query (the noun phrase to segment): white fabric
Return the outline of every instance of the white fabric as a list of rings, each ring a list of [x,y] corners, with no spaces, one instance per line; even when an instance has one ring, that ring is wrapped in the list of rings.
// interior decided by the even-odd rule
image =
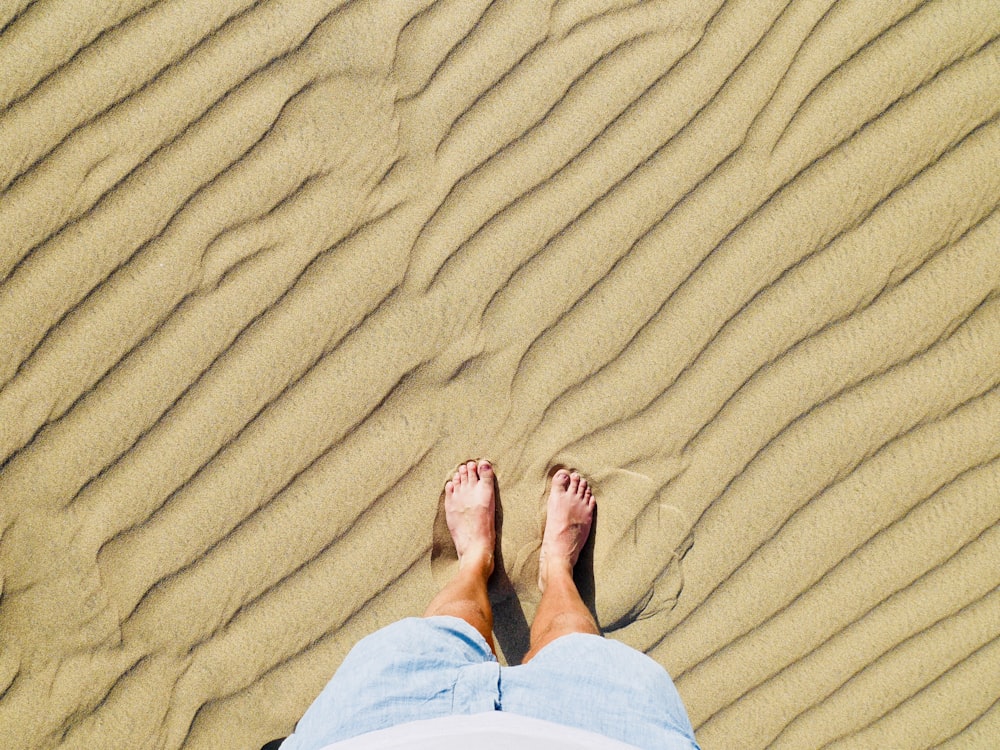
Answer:
[[[580,729],[507,712],[496,711],[466,715],[455,715],[406,723],[358,736],[325,746],[322,750],[391,750],[399,747],[414,750],[508,750],[513,747],[522,750],[637,750],[632,746],[602,735]]]

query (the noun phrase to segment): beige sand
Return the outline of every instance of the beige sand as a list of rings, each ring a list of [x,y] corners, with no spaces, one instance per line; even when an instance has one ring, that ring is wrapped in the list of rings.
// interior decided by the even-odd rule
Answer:
[[[431,547],[441,481],[457,460],[486,454],[496,462],[503,508],[503,577],[495,591],[503,658],[516,662],[538,594],[533,587],[545,474],[558,461],[591,475],[600,501],[588,594],[608,635],[645,650],[673,673],[704,748],[997,748],[1000,726],[1000,7],[995,0],[732,0],[160,0],[11,0],[0,7],[0,746],[11,748],[255,748],[289,730],[356,640],[380,626],[421,611],[449,566]]]

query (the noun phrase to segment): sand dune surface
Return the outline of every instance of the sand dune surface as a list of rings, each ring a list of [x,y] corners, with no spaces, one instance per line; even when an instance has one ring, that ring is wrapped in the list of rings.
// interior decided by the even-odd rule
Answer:
[[[579,584],[606,634],[648,653],[672,673],[703,748],[997,748],[1000,739],[1000,6],[993,0],[127,0],[15,0],[0,4],[0,744],[7,748],[255,748],[287,733],[359,637],[423,608],[455,565],[437,515],[442,484],[457,461],[487,455],[496,464],[502,513],[501,570],[492,591],[502,660],[520,661],[534,609],[547,473],[561,463],[590,476],[600,508]]]

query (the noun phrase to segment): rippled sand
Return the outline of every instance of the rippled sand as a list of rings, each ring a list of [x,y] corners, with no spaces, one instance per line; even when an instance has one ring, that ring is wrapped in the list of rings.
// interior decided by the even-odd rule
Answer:
[[[285,735],[358,638],[400,617],[420,613],[449,567],[432,542],[441,483],[457,460],[489,455],[500,478],[505,584],[496,591],[498,640],[506,660],[517,661],[538,596],[532,585],[547,470],[558,461],[580,468],[597,485],[599,515],[585,590],[609,636],[646,651],[673,674],[704,748],[995,748],[1000,729],[1000,15],[996,1],[722,0],[293,0],[13,0],[0,7],[0,743],[7,748],[242,748]]]

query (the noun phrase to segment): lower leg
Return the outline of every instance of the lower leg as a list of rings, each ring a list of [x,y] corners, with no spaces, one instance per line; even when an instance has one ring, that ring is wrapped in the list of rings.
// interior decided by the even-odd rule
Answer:
[[[525,656],[522,663],[527,662],[549,643],[562,636],[573,633],[586,633],[600,635],[600,631],[591,613],[582,600],[572,577],[572,571],[556,573],[550,568],[548,582],[531,628],[529,652]]]
[[[459,558],[459,570],[455,577],[431,601],[423,616],[449,615],[465,620],[482,635],[491,649],[496,653],[492,635],[493,617],[487,591],[487,582],[493,570],[493,552],[495,545],[495,504],[493,471],[489,461],[470,461],[460,466],[445,488],[445,504],[446,518]]]
[[[573,570],[592,524],[595,501],[587,482],[576,473],[560,470],[553,476],[539,565],[539,587],[544,591],[531,630],[530,648],[522,663],[526,663],[543,648],[557,638],[572,633],[601,634],[591,613],[582,600],[572,576]]]
[[[487,581],[492,570],[492,559],[487,566],[483,563],[461,567],[456,576],[432,599],[423,617],[447,615],[465,620],[482,635],[492,650],[496,652],[492,634],[493,622],[492,612],[487,591]]]

